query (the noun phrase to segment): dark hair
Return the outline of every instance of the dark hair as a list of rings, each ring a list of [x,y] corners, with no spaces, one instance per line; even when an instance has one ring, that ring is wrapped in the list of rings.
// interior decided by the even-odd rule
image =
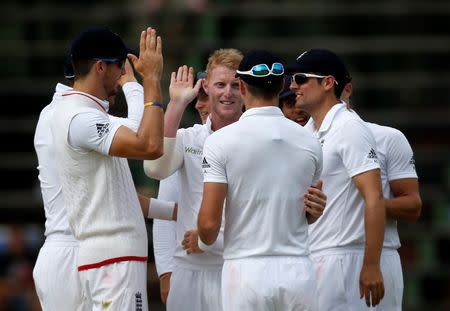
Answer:
[[[75,61],[72,63],[75,76],[75,80],[86,77],[95,63],[97,61],[90,59],[82,59]]]
[[[265,100],[270,100],[278,96],[282,89],[283,85],[283,80],[281,79],[277,83],[273,83],[264,87],[257,86],[251,85],[247,83],[244,81],[246,85],[249,92],[255,97]]]

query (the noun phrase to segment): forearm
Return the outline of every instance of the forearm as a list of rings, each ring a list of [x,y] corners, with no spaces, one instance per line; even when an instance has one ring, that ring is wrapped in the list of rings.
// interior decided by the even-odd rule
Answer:
[[[200,240],[204,243],[208,245],[212,245],[217,239],[219,234],[220,228],[220,222],[218,225],[208,226],[204,226],[200,224],[199,223],[198,229],[198,233]]]
[[[122,89],[124,93],[126,100],[128,113],[126,118],[131,122],[129,127],[135,131],[137,131],[140,123],[142,119],[144,110],[144,93],[142,85],[136,82],[128,82],[123,85]]]
[[[412,194],[408,195],[402,196],[385,200],[386,204],[386,217],[396,220],[400,220],[413,222],[417,221],[420,216],[421,212],[421,208],[422,204],[420,196],[417,194]]]
[[[364,222],[365,230],[365,249],[364,264],[380,264],[380,257],[384,238],[385,222],[385,204],[383,199],[380,197],[366,202]]]
[[[163,156],[155,160],[145,160],[143,164],[145,174],[149,177],[159,180],[166,178],[171,175],[179,168],[180,168],[183,162],[183,156],[176,149],[176,139],[164,137],[164,152]]]
[[[168,105],[166,111],[164,119],[164,136],[172,138],[176,137],[176,134],[180,124],[185,107],[171,100]]]
[[[158,220],[154,220],[153,227],[153,243],[155,259],[157,273],[159,277],[160,276],[166,273],[173,271],[173,256],[174,256],[177,243],[176,234],[176,223],[172,221]]]
[[[168,201],[151,198],[146,197],[138,194],[139,201],[143,215],[146,218],[158,219],[167,220],[172,220],[176,219],[176,203]]]

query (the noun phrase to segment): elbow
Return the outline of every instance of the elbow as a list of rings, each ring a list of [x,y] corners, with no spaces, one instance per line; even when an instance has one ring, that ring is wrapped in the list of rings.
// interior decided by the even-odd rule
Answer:
[[[145,160],[155,160],[163,156],[164,152],[163,144],[162,143],[160,144],[154,143],[156,144],[151,144],[147,147],[146,152]]]
[[[214,221],[209,221],[203,220],[198,223],[198,231],[202,241],[205,243],[209,245],[213,243],[216,239],[220,228],[220,223],[218,224]]]
[[[417,222],[421,215],[422,207],[422,202],[420,197],[419,195],[416,199],[416,204],[415,204],[413,212],[411,213],[411,217],[410,221],[413,222]]]

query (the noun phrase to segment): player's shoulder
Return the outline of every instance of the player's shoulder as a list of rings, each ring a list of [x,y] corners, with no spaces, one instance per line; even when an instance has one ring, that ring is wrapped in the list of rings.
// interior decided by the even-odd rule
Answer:
[[[384,140],[389,141],[401,141],[406,140],[406,138],[404,134],[399,130],[395,128],[389,126],[373,123],[367,122],[367,124],[370,129],[373,133],[375,137],[382,137]]]

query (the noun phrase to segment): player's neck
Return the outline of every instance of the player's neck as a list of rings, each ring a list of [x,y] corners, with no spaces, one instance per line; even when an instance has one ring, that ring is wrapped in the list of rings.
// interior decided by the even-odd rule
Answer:
[[[108,98],[104,88],[96,81],[88,76],[86,78],[80,79],[75,80],[73,87],[74,90],[77,91],[83,92],[91,95],[102,100],[107,100]]]
[[[329,97],[325,99],[325,100],[318,104],[314,110],[310,112],[312,119],[314,120],[314,124],[316,129],[320,129],[322,123],[324,119],[327,114],[332,108],[335,105],[340,101],[336,100],[337,99],[333,97]]]

